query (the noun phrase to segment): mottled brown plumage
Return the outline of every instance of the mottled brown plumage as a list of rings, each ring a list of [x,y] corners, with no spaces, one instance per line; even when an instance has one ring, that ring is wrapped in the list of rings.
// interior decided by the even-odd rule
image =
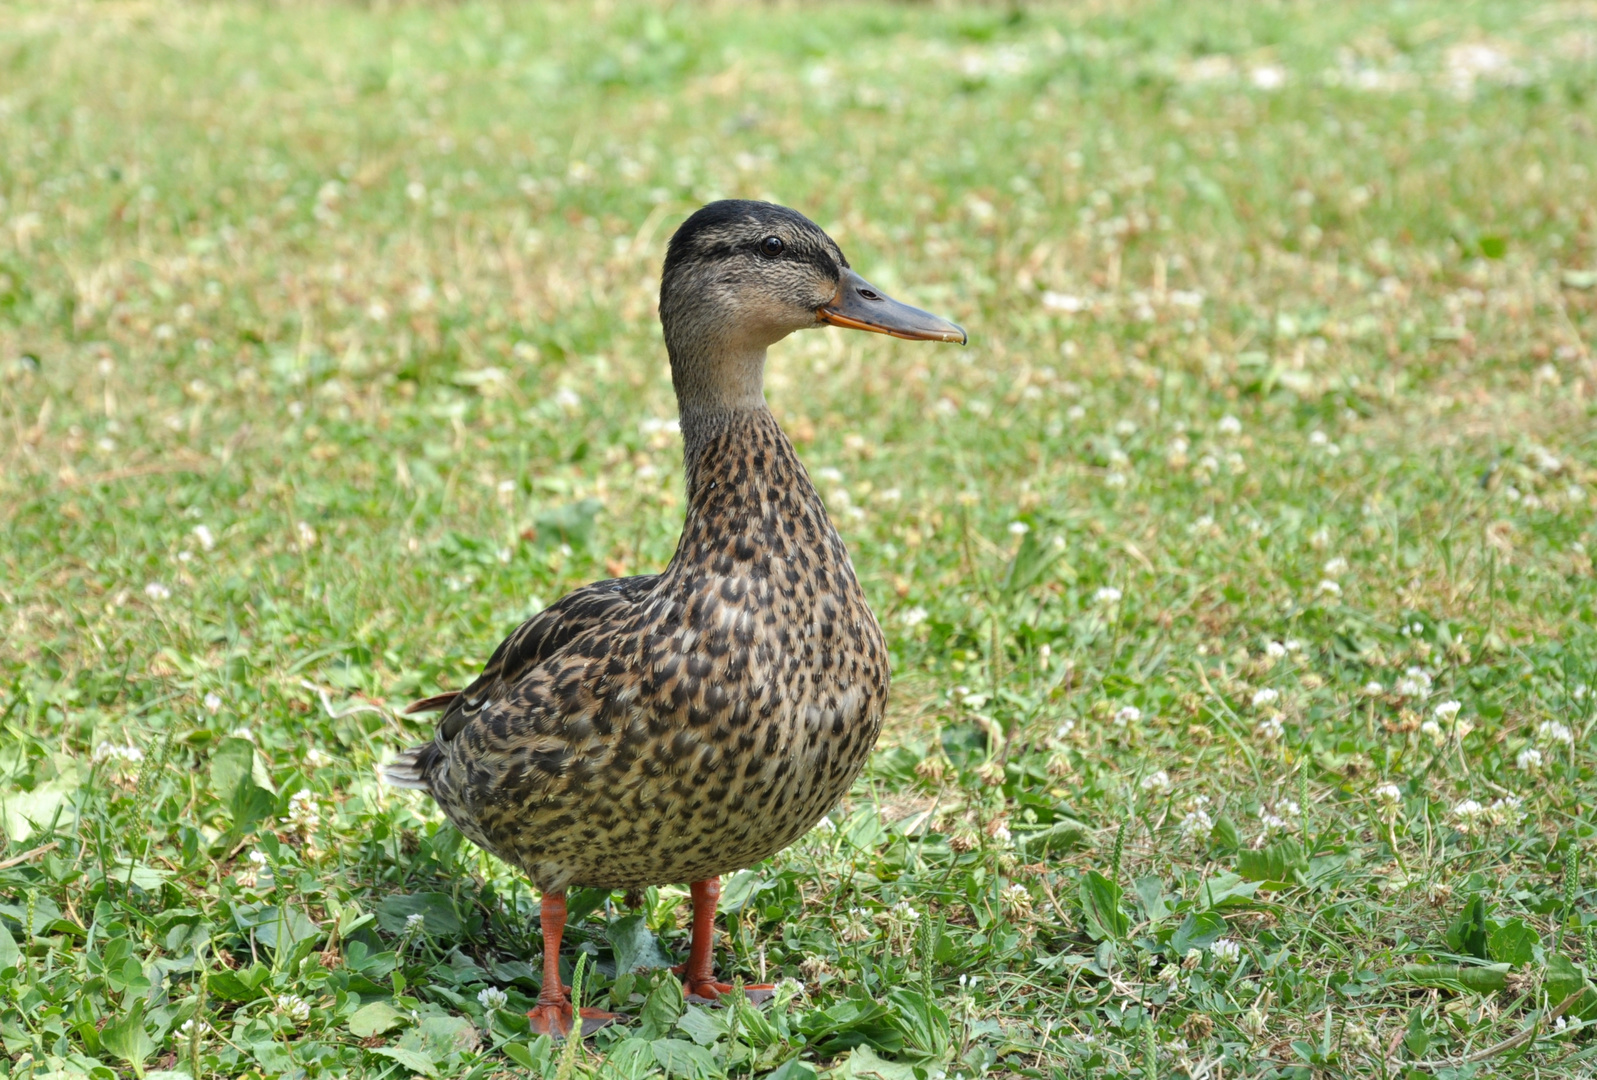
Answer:
[[[465,689],[418,702],[414,709],[444,708],[433,742],[406,752],[386,771],[392,783],[426,789],[471,840],[524,870],[548,897],[575,886],[623,889],[688,881],[713,914],[712,878],[756,863],[792,843],[840,800],[866,762],[880,727],[890,681],[885,643],[838,535],[808,475],[762,398],[765,347],[794,330],[827,322],[911,337],[964,340],[957,327],[881,297],[851,271],[836,244],[803,216],[771,204],[728,202],[709,205],[684,224],[670,244],[662,287],[661,313],[682,419],[689,510],[677,551],[662,573],[598,582],[576,590],[518,628],[494,653],[480,677]],[[691,989],[713,995],[708,948],[696,920]]]

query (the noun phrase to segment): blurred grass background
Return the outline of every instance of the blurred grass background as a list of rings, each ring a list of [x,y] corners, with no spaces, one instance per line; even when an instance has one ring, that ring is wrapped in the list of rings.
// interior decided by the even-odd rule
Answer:
[[[851,984],[877,1002],[911,986],[942,1012],[892,998],[877,1036],[843,1039],[836,1016],[757,1047],[723,1031],[689,1071],[905,1067],[1106,1075],[1285,1075],[1459,1056],[1511,1034],[1534,999],[1424,995],[1396,974],[1404,961],[1502,961],[1443,932],[1477,897],[1537,939],[1515,976],[1589,957],[1592,751],[1593,336],[1597,321],[1597,11],[1588,3],[1199,3],[1046,5],[12,5],[0,19],[0,698],[4,816],[0,922],[20,945],[4,1046],[44,1071],[122,1062],[266,1074],[391,1067],[401,1028],[354,1039],[350,1015],[380,997],[476,1024],[483,1054],[405,1034],[436,1071],[476,1072],[545,1052],[478,1006],[496,959],[535,957],[525,891],[441,827],[429,806],[379,791],[370,765],[429,730],[390,706],[469,678],[513,623],[580,582],[663,566],[681,525],[680,445],[654,307],[662,248],[682,216],[718,196],[772,198],[814,217],[868,278],[971,329],[963,351],[825,330],[774,349],[767,393],[827,498],[895,650],[894,719],[840,836],[818,838],[744,881],[770,883],[733,937],[746,975],[770,967],[811,987],[790,1017],[829,1015]],[[1261,880],[1247,854],[1280,842],[1286,820],[1302,861],[1290,887],[1241,896],[1223,932],[1246,946],[1242,965],[1190,976],[1170,938],[1185,916],[1220,916],[1198,889],[1219,870]],[[402,975],[366,978],[327,932],[396,897],[441,896],[484,915],[419,944],[396,923],[348,930]],[[314,927],[266,958],[250,932],[281,879]],[[203,998],[199,973],[269,962],[271,983]],[[1125,930],[1093,921],[1089,873],[1124,886]],[[149,987],[120,985],[85,938],[126,943]],[[1511,1068],[1587,1068],[1567,1033]],[[900,901],[941,927],[925,950],[908,948]],[[594,954],[613,963],[616,915],[592,915]],[[674,942],[670,892],[650,899],[648,929]],[[246,771],[275,803],[234,799],[244,737]],[[681,1074],[669,1047],[623,1059]],[[33,936],[42,902],[74,929]]]

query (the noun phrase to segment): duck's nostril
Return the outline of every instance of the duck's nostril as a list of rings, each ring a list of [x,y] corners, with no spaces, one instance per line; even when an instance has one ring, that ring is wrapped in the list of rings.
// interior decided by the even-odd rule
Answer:
[[[859,289],[858,292],[866,300],[876,301],[882,299],[879,295],[868,289]]]

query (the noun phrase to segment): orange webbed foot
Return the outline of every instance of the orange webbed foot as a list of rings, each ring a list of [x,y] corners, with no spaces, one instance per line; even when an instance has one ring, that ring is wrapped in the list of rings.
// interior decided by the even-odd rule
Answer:
[[[541,1002],[528,1013],[531,1031],[538,1034],[546,1034],[556,1039],[561,1039],[569,1035],[573,1027],[574,1011],[571,1003],[567,1000],[562,1002],[548,1003]],[[620,1014],[585,1007],[577,1011],[580,1015],[581,1028],[579,1038],[586,1038],[606,1026],[622,1019]]]
[[[723,996],[732,993],[735,988],[732,984],[711,980],[685,983],[683,988],[686,1000],[693,1003],[713,1003]],[[771,999],[774,995],[775,988],[774,984],[745,984],[742,988],[744,995],[751,1003],[758,1004]]]

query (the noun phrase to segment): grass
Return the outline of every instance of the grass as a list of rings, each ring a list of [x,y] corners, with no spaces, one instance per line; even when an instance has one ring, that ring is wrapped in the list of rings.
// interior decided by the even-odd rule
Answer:
[[[1597,495],[1597,24],[1589,4],[1187,4],[446,6],[19,4],[0,14],[0,629],[0,1075],[733,1077],[928,1080],[932,1077],[1592,1076],[1597,959],[1594,518]],[[745,979],[797,979],[766,1009],[687,1010],[663,965],[685,948],[683,888],[650,890],[639,912],[595,894],[572,898],[585,998],[639,1018],[583,1047],[530,1038],[522,1014],[537,991],[536,897],[517,874],[465,844],[425,800],[379,787],[373,767],[430,730],[394,708],[470,677],[515,622],[579,583],[665,564],[683,514],[672,400],[652,306],[664,240],[694,206],[722,194],[777,198],[829,227],[867,278],[970,327],[964,351],[825,330],[775,349],[768,394],[837,517],[894,653],[892,716],[870,770],[828,828],[727,884],[721,968]]]

